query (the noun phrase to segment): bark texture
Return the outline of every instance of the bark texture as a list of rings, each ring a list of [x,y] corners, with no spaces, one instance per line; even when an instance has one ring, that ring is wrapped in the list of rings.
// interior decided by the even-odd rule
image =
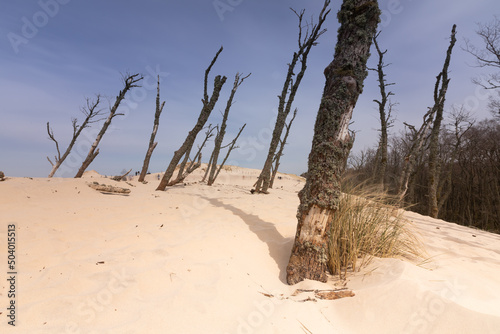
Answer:
[[[138,181],[143,182],[147,173],[149,166],[151,156],[158,143],[154,141],[159,127],[159,119],[163,110],[165,104],[164,100],[160,105],[160,78],[158,74],[157,90],[156,105],[156,109],[154,121],[153,128],[151,135],[147,152],[144,160],[143,165]]]
[[[340,193],[340,178],[345,166],[354,139],[350,134],[348,128],[356,102],[363,89],[363,82],[367,75],[366,66],[373,35],[375,34],[379,20],[380,12],[377,1],[355,0],[344,0],[338,15],[340,24],[334,58],[325,70],[326,82],[316,121],[312,147],[309,157],[306,184],[299,194],[300,203],[297,215],[298,221],[297,230],[291,256],[287,268],[287,284],[294,284],[306,279],[316,280],[325,282],[327,278],[328,242],[329,233],[338,205]]]

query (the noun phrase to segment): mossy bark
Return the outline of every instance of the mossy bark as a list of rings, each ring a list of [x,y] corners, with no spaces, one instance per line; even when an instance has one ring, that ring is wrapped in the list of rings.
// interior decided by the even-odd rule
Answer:
[[[340,193],[340,178],[345,166],[354,138],[349,134],[348,127],[356,102],[363,89],[363,82],[367,75],[366,66],[373,35],[376,31],[379,20],[380,12],[377,1],[355,0],[344,0],[338,15],[340,24],[334,58],[324,71],[326,82],[316,121],[312,147],[309,158],[306,184],[299,194],[300,202],[297,215],[298,223],[295,241],[287,269],[287,283],[294,284],[306,279],[327,281],[328,238],[338,205]]]

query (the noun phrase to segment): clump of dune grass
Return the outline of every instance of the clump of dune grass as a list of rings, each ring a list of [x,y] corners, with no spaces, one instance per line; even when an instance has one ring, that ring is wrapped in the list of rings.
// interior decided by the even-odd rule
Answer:
[[[335,214],[330,233],[329,258],[328,267],[333,274],[344,278],[349,270],[355,271],[370,263],[374,257],[387,258],[408,258],[412,259],[419,258],[423,255],[423,249],[419,241],[410,228],[410,222],[403,217],[404,211],[400,209],[400,204],[396,198],[389,195],[376,186],[359,185],[355,187],[343,186],[343,191],[340,201],[338,210]]]

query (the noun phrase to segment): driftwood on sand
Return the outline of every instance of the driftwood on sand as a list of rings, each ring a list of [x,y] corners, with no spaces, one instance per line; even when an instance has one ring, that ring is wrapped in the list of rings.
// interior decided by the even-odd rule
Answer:
[[[113,179],[111,180],[120,181],[126,180],[127,175],[133,170],[131,169],[129,170],[124,174],[119,176],[115,176],[111,178]]]
[[[98,182],[94,182],[92,183],[88,183],[88,186],[98,191],[109,193],[128,194],[132,191],[130,189],[112,186],[113,185],[99,184]]]

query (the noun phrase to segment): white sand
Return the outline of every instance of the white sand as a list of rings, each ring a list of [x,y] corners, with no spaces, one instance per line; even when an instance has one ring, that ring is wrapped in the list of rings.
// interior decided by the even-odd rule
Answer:
[[[269,195],[252,195],[248,192],[260,171],[233,167],[231,171],[223,172],[213,187],[198,183],[202,171],[197,171],[187,179],[187,185],[178,185],[160,193],[154,190],[158,183],[155,175],[148,175],[149,183],[145,185],[133,180],[128,184],[103,178],[91,171],[82,179],[11,178],[0,183],[0,288],[0,333],[12,333],[308,333],[500,333],[500,236],[459,226],[412,213],[405,214],[414,223],[431,259],[421,265],[398,259],[376,259],[368,267],[348,279],[347,286],[355,292],[355,297],[336,300],[319,300],[311,293],[292,294],[297,289],[333,289],[342,283],[332,279],[329,283],[306,281],[294,286],[285,284],[285,272],[296,228],[297,193],[304,184],[299,177],[282,174]],[[6,309],[9,304],[7,274],[7,224],[16,224],[17,244],[16,327],[9,326]],[[129,196],[103,194],[88,187],[85,183],[94,181],[130,188]]]

